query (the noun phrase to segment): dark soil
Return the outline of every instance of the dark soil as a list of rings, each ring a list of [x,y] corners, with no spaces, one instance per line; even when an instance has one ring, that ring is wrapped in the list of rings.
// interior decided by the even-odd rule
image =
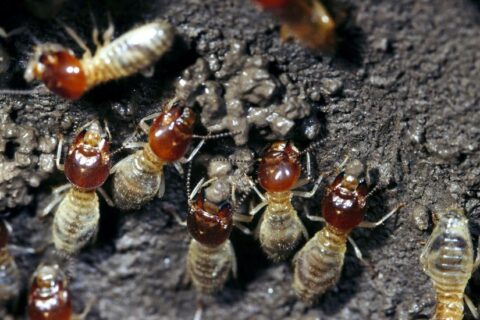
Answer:
[[[322,126],[317,155],[319,172],[326,172],[347,155],[362,160],[368,166],[371,185],[378,184],[382,187],[369,201],[367,219],[375,221],[401,201],[407,205],[399,214],[375,230],[355,230],[352,235],[372,268],[362,266],[349,245],[341,281],[314,306],[309,308],[296,300],[291,291],[291,271],[289,262],[272,264],[264,258],[255,240],[237,231],[231,236],[239,264],[239,278],[230,281],[219,295],[205,302],[204,319],[427,319],[434,307],[434,290],[419,263],[419,255],[432,229],[430,214],[454,205],[465,209],[470,219],[472,235],[476,246],[479,232],[480,198],[480,105],[480,5],[474,0],[448,1],[352,1],[351,42],[362,46],[362,55],[353,57],[347,51],[335,57],[312,53],[295,43],[281,43],[278,23],[243,0],[106,1],[68,1],[56,17],[75,28],[83,38],[90,40],[90,6],[100,27],[107,27],[106,11],[112,12],[117,36],[135,26],[159,17],[169,19],[177,28],[179,36],[173,50],[157,64],[154,78],[138,76],[105,85],[90,92],[78,101],[70,103],[53,96],[16,96],[0,97],[1,108],[13,107],[10,116],[17,125],[35,127],[37,138],[62,132],[70,138],[75,127],[93,118],[108,119],[116,148],[130,134],[140,118],[158,110],[174,92],[175,79],[198,59],[213,53],[222,58],[233,40],[245,41],[249,55],[260,55],[270,60],[272,75],[287,74],[296,86],[304,88]],[[189,236],[185,229],[177,224],[169,212],[173,211],[184,217],[187,210],[184,181],[171,166],[166,171],[167,190],[164,199],[156,199],[137,212],[123,213],[102,204],[102,216],[97,242],[82,251],[75,262],[71,285],[75,308],[79,311],[92,295],[96,302],[87,319],[192,319],[197,307],[196,291],[182,283]],[[4,44],[12,59],[9,71],[0,75],[1,88],[28,88],[21,78],[32,46],[31,32],[40,42],[60,42],[81,53],[55,20],[36,19],[13,0],[9,6],[1,4],[0,23],[6,30],[24,26],[30,30],[14,37]],[[62,173],[39,176],[40,187],[19,175],[19,189],[28,193],[11,197],[33,197],[27,201],[13,201],[7,218],[15,230],[11,242],[18,245],[37,247],[48,239],[49,221],[39,222],[34,213],[47,202],[51,187],[64,183]],[[14,318],[24,317],[28,278],[42,259],[41,255],[18,255],[17,260],[23,276],[22,291]],[[206,147],[209,153],[229,154],[235,147],[230,138]],[[312,236],[321,226],[304,219],[303,202],[297,200],[296,205]],[[480,280],[475,276],[467,291],[478,305]],[[305,202],[312,212],[317,212],[323,188],[313,199]],[[258,151],[264,142],[251,133],[248,146]],[[294,132],[292,136],[302,148],[310,144]],[[17,189],[2,182],[0,186],[12,195]],[[39,152],[32,151],[29,156],[36,161]],[[203,173],[194,175],[195,182]],[[10,159],[15,150],[8,150]]]

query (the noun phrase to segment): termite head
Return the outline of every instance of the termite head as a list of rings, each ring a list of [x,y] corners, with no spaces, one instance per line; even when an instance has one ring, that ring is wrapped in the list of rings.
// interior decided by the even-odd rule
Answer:
[[[65,275],[57,265],[51,265],[43,264],[38,267],[33,276],[31,281],[28,298],[28,311],[29,319],[33,320],[54,319],[71,319],[72,313],[72,307],[71,298],[67,287],[68,283]]]
[[[258,170],[258,176],[260,185],[268,192],[281,192],[291,190],[299,179],[301,171],[301,166],[299,162],[300,153],[296,147],[292,143],[283,141],[279,141],[272,144],[262,156]]]
[[[255,3],[259,5],[262,9],[271,10],[275,10],[285,8],[289,3],[293,1],[294,0],[254,0]]]
[[[98,121],[94,121],[89,127],[83,130],[77,135],[73,144],[69,149],[65,162],[65,174],[68,180],[77,188],[85,190],[93,190],[101,186],[108,179],[111,164],[110,160],[109,142],[107,137]]]
[[[173,162],[178,160],[184,156],[187,151],[192,139],[193,133],[193,129],[195,122],[195,115],[192,109],[183,106],[176,102],[172,107],[162,111],[159,115],[153,122],[150,128],[149,135],[149,145],[153,152],[162,160],[168,162]]]
[[[327,223],[339,230],[343,230],[347,231],[352,229],[362,222],[365,212],[366,199],[368,192],[368,188],[365,179],[363,178],[364,172],[364,165],[359,161],[354,161],[346,167],[344,172],[340,173],[329,187],[325,196],[322,202],[322,213]]]
[[[76,58],[72,51],[56,44],[43,44],[36,47],[34,53],[27,66],[24,76],[25,80],[29,82],[36,80],[42,81],[49,90],[62,97],[68,99],[78,99],[87,89],[87,80],[80,60]]]
[[[202,244],[209,247],[216,247],[222,244],[229,238],[233,225],[233,210],[230,204],[226,202],[219,206],[205,200],[204,194],[200,193],[192,205],[187,218],[187,227],[193,238]]]

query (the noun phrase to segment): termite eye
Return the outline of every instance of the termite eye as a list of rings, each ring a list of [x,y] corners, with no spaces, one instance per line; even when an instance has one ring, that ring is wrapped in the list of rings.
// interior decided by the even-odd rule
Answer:
[[[219,246],[227,240],[231,232],[233,225],[233,214],[231,206],[229,203],[225,203],[219,206],[217,206],[205,200],[203,195],[199,195],[194,206],[187,217],[187,227],[193,238],[204,245],[211,247]]]
[[[58,268],[47,265],[43,265],[38,268],[33,277],[30,288],[28,298],[28,314],[30,320],[44,320],[48,319],[55,320],[67,320],[71,319],[72,313],[72,307],[70,295],[67,288],[67,281],[65,275]]]
[[[357,183],[356,189],[352,190],[345,188],[343,185],[345,177],[342,172],[329,187],[327,193],[322,202],[322,213],[327,223],[340,230],[350,230],[362,222],[365,212],[365,198],[368,192],[367,186],[365,182]]]
[[[57,52],[49,52],[41,55],[38,64],[40,65],[35,68],[36,76],[42,81],[49,90],[62,97],[68,99],[77,99],[87,90],[87,81],[81,62],[73,55],[66,51],[59,51]]]
[[[9,232],[5,223],[3,220],[0,220],[0,250],[5,249],[8,242],[9,234]]]
[[[262,8],[267,9],[277,9],[285,7],[288,3],[292,1],[293,0],[254,0],[255,3],[259,4]]]
[[[98,188],[105,182],[109,175],[110,167],[110,161],[109,144],[107,140],[98,136],[98,134],[83,130],[76,138],[69,150],[65,162],[64,170],[67,178],[72,184],[81,189],[90,190]]]
[[[279,192],[291,190],[297,182],[301,172],[301,166],[298,160],[300,155],[297,149],[292,144],[284,142],[276,142],[269,147],[261,159],[258,171],[259,183],[267,192]]]
[[[159,116],[154,120],[150,128],[149,135],[149,144],[152,150],[162,161],[173,162],[178,160],[184,156],[191,142],[193,133],[193,129],[195,121],[195,113],[189,108],[184,108],[178,105],[175,105],[169,110],[161,112]]]

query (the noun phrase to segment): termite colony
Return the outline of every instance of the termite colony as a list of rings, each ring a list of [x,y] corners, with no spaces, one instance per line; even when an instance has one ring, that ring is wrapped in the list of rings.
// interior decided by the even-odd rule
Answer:
[[[159,111],[141,119],[136,130],[112,151],[112,135],[107,124],[96,120],[86,122],[74,134],[64,157],[64,137],[59,135],[55,165],[70,183],[53,189],[51,198],[38,217],[43,219],[53,211],[49,244],[60,263],[45,261],[39,265],[30,280],[26,312],[31,320],[82,319],[87,317],[92,303],[87,303],[83,314],[74,314],[66,267],[90,243],[95,243],[101,215],[98,194],[102,195],[106,203],[118,211],[134,211],[162,196],[170,186],[163,171],[167,165],[173,165],[186,183],[186,220],[175,214],[176,221],[186,229],[190,242],[184,253],[186,257],[185,274],[197,293],[199,305],[194,319],[200,319],[203,311],[202,298],[220,291],[225,287],[230,276],[237,277],[237,260],[234,243],[230,238],[234,227],[255,239],[270,263],[291,262],[291,294],[308,305],[313,304],[339,281],[343,268],[348,241],[353,246],[356,256],[367,265],[350,234],[356,228],[376,228],[405,206],[401,202],[376,222],[365,221],[369,198],[379,189],[368,185],[365,164],[358,160],[346,160],[335,169],[322,173],[312,168],[312,152],[319,160],[319,143],[313,142],[299,150],[291,140],[270,141],[262,152],[256,153],[247,148],[238,148],[228,156],[208,158],[208,180],[203,176],[191,191],[192,162],[201,163],[201,149],[214,150],[213,139],[229,145],[241,145],[247,143],[251,123],[238,124],[232,121],[205,128],[199,124],[199,108],[190,102],[190,98],[176,95],[164,103]],[[141,73],[151,77],[154,64],[172,48],[176,30],[168,21],[158,20],[136,28],[113,40],[114,30],[111,22],[100,43],[97,29],[93,33],[93,41],[98,47],[94,54],[71,28],[65,26],[66,31],[84,51],[82,58],[77,58],[70,48],[51,43],[37,44],[23,76],[27,82],[38,80],[43,84],[31,91],[1,90],[3,94],[34,94],[50,92],[68,100],[81,99],[87,92],[104,83]],[[464,300],[475,315],[475,307],[464,291],[471,276],[480,263],[480,258],[474,259],[473,247],[467,219],[462,210],[450,209],[439,218],[420,258],[425,273],[431,278],[436,294],[435,319],[463,319]],[[337,48],[336,20],[321,2],[308,0],[254,0],[256,4],[279,18],[282,23],[281,39],[295,38],[310,48],[332,54]],[[17,298],[21,285],[19,271],[8,246],[9,226],[2,220],[0,224],[0,300],[5,303]],[[309,199],[320,206],[321,215],[313,215],[295,208],[296,197]],[[325,223],[323,227],[311,237],[304,223],[304,219]],[[266,67],[263,61],[246,59],[239,70],[255,67],[263,72]],[[102,187],[111,176],[111,198]],[[307,106],[291,122],[308,115],[311,109]],[[132,149],[136,151],[118,160],[113,156]],[[46,248],[23,250],[35,254],[42,253]],[[0,73],[6,69],[1,60],[5,55],[0,50]],[[231,98],[229,107],[245,103]],[[241,81],[235,78],[230,82],[229,90]],[[0,37],[6,38],[11,35],[0,29]],[[325,188],[321,188],[323,180],[331,181]],[[311,187],[310,191],[299,190],[307,185]],[[244,49],[237,45],[237,53]]]

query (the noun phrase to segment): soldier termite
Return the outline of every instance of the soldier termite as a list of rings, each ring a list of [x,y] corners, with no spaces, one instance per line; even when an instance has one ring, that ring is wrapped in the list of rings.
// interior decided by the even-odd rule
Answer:
[[[107,127],[105,132],[98,121],[92,121],[82,127],[68,151],[64,164],[60,163],[63,141],[59,142],[57,153],[57,168],[63,171],[70,183],[53,190],[54,198],[43,211],[43,215],[48,214],[60,202],[55,214],[52,229],[53,241],[56,249],[60,252],[68,255],[73,254],[83,247],[96,233],[99,220],[99,203],[96,191],[100,192],[109,205],[113,205],[107,194],[101,187],[108,177],[111,163],[109,148],[110,134]]]
[[[335,50],[336,42],[336,22],[325,6],[318,0],[254,0],[260,7],[271,12],[278,17],[282,23],[281,34],[282,39],[285,40],[293,37],[312,49],[319,49],[330,53]]]
[[[28,297],[28,316],[30,320],[83,320],[89,312],[92,303],[91,302],[86,306],[84,311],[80,315],[73,314],[72,299],[68,286],[68,281],[64,272],[60,269],[58,265],[41,264],[35,272],[31,280]]]
[[[360,251],[349,237],[349,233],[356,227],[371,228],[377,227],[394,214],[403,204],[399,205],[377,222],[370,222],[364,221],[366,200],[370,194],[365,179],[361,177],[364,173],[364,165],[359,161],[352,161],[346,168],[344,172],[340,173],[327,189],[321,205],[322,217],[314,216],[307,216],[312,220],[326,222],[326,226],[314,235],[296,255],[293,260],[294,272],[293,289],[299,298],[308,303],[312,303],[327,290],[336,284],[340,276],[343,265],[347,239],[351,242],[358,257],[362,260]]]
[[[431,319],[442,319],[459,320],[463,319],[464,311],[464,299],[476,319],[478,319],[478,313],[474,305],[464,293],[467,284],[473,272],[478,268],[480,261],[478,254],[475,263],[471,236],[468,226],[468,221],[463,211],[459,209],[450,209],[440,216],[430,237],[425,247],[422,252],[420,259],[424,272],[430,277],[436,292],[436,305],[435,312]]]
[[[181,102],[174,99],[161,112],[153,114],[142,119],[139,125],[142,131],[148,135],[148,142],[133,142],[125,144],[124,148],[141,148],[140,150],[117,163],[112,169],[113,179],[113,193],[114,201],[117,207],[124,210],[137,209],[157,196],[162,198],[165,188],[165,183],[163,175],[163,166],[172,162],[178,170],[182,173],[181,163],[190,162],[198,152],[207,139],[214,139],[230,135],[231,133],[202,136],[193,134],[196,115],[192,109],[183,106]],[[185,156],[193,138],[202,139],[186,159]],[[145,121],[153,119],[151,127]]]
[[[301,241],[302,236],[308,240],[308,234],[291,202],[293,196],[308,198],[313,196],[321,183],[322,177],[318,178],[311,192],[291,191],[295,188],[302,185],[304,181],[299,181],[301,170],[300,158],[301,154],[297,148],[290,142],[279,141],[272,144],[261,157],[257,174],[259,183],[266,192],[264,196],[254,185],[253,188],[261,199],[263,201],[250,211],[250,215],[255,215],[266,205],[266,209],[257,228],[258,236],[263,250],[270,260],[279,261],[288,258]],[[307,165],[308,177],[310,180],[310,156],[307,152]]]
[[[37,45],[25,71],[24,77],[27,82],[39,80],[52,92],[66,99],[78,99],[88,90],[100,84],[132,75],[150,67],[169,50],[173,42],[175,33],[172,25],[166,21],[158,20],[133,29],[111,42],[114,31],[112,22],[103,35],[103,44],[101,45],[98,39],[98,31],[95,27],[93,34],[93,40],[97,47],[96,54],[92,54],[89,48],[72,29],[65,27],[67,32],[85,52],[81,59],[76,58],[72,50],[58,44],[48,43]],[[30,94],[36,91],[2,90],[0,93],[11,94]]]

